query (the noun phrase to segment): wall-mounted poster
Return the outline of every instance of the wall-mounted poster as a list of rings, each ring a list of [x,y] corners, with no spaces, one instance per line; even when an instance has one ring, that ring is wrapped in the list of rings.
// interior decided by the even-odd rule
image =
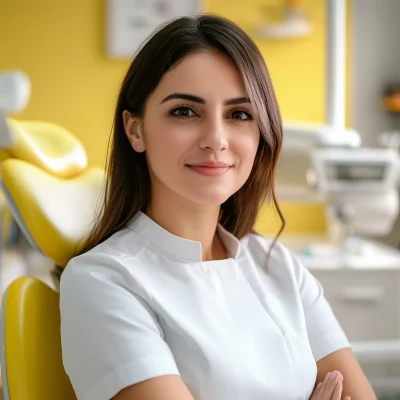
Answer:
[[[161,24],[173,18],[197,13],[201,11],[202,0],[107,0],[106,9],[106,47],[108,56],[112,58],[128,58],[132,56],[144,40]]]

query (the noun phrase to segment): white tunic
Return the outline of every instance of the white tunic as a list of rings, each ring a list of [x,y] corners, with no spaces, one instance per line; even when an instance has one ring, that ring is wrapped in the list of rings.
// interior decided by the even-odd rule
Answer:
[[[139,213],[127,227],[87,253],[71,260],[61,278],[60,299],[62,344],[64,365],[79,400],[108,400],[124,388],[150,378],[171,374],[180,375],[196,400],[309,400],[316,378],[316,361],[337,350],[350,345],[324,297],[321,285],[299,262],[289,251],[279,244],[273,250],[266,269],[266,258],[271,242],[255,234],[251,234],[239,241],[218,225],[218,233],[229,253],[229,259],[203,262],[201,244],[175,236],[165,230],[143,213]]]

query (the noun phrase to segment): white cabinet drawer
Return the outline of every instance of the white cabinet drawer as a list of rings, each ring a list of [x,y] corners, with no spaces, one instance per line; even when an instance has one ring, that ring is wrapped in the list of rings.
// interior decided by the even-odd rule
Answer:
[[[333,271],[315,270],[311,271],[324,287],[325,295],[350,341],[357,340],[394,339],[400,338],[400,271],[389,270],[383,271],[360,271],[345,269]]]

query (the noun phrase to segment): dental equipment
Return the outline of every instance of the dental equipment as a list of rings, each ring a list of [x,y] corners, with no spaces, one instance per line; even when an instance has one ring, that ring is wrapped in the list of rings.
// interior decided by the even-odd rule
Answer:
[[[7,115],[21,112],[25,109],[30,99],[31,87],[29,77],[24,73],[20,71],[9,71],[0,73],[0,148],[5,149],[11,147],[14,142],[14,136],[7,120]]]

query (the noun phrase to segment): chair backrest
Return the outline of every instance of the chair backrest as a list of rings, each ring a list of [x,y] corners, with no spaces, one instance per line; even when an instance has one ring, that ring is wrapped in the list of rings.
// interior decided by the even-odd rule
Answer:
[[[74,254],[81,241],[85,236],[94,222],[94,218],[102,197],[101,196],[105,176],[104,169],[88,169],[77,177],[66,179],[57,177],[28,162],[16,159],[7,159],[1,163],[0,168],[2,189],[8,206],[15,219],[33,246],[39,249],[58,266],[64,267]]]
[[[3,387],[5,400],[71,400],[76,398],[68,377],[63,369],[60,334],[59,295],[42,282],[30,277],[21,277],[12,282],[6,291],[2,299],[0,332],[1,342],[1,360]]]

